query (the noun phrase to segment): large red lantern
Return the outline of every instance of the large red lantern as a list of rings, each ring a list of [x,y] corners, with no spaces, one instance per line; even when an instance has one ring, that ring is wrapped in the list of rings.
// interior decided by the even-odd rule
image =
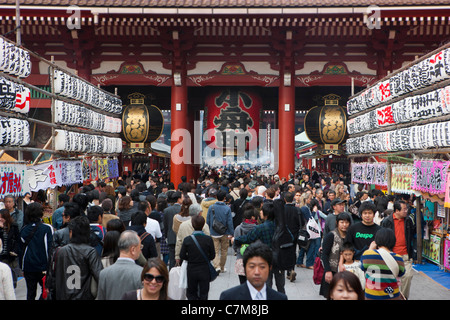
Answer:
[[[247,151],[256,149],[258,145],[258,134],[262,102],[259,96],[250,90],[232,87],[215,91],[206,97],[205,104],[207,116],[207,122],[208,136],[205,140],[209,147],[223,150],[223,155],[242,155],[239,151],[243,150]]]

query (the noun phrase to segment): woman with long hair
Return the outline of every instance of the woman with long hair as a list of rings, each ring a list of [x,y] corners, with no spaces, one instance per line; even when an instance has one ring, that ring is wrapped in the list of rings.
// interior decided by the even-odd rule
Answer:
[[[181,205],[181,209],[179,213],[175,215],[174,214],[172,228],[176,235],[178,233],[179,225],[180,227],[181,223],[185,221],[190,219],[189,210],[190,205],[191,207],[192,202],[190,198],[189,197],[185,197]]]

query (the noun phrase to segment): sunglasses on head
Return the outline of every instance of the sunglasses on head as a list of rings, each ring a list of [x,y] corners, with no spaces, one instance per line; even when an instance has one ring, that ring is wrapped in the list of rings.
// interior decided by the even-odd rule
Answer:
[[[152,275],[154,274],[147,273],[145,274],[144,275],[144,280],[149,281],[147,282],[151,282],[155,279],[157,283],[162,283],[164,281],[164,277],[160,275],[156,276]]]

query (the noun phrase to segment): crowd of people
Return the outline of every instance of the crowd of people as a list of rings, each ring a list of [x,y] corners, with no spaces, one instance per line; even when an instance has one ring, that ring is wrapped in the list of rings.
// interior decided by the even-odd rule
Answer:
[[[3,284],[0,288],[0,299],[13,299],[18,277],[24,276],[28,300],[41,299],[68,300],[161,300],[174,299],[173,290],[184,290],[187,300],[207,300],[211,282],[219,273],[234,272],[241,285],[222,292],[219,299],[287,299],[285,281],[296,282],[296,268],[314,269],[319,260],[324,270],[320,281],[320,294],[326,299],[408,299],[412,275],[412,261],[416,257],[414,199],[404,195],[388,196],[378,189],[366,190],[367,186],[351,184],[349,175],[344,173],[323,173],[302,168],[284,178],[277,175],[263,175],[259,169],[225,169],[203,168],[197,180],[170,181],[168,171],[130,172],[113,182],[94,182],[80,186],[76,194],[61,193],[58,197],[58,208],[49,214],[45,194],[34,195],[34,202],[27,194],[19,211],[16,197],[8,196],[3,199],[3,208],[0,212],[0,274]],[[225,268],[230,245],[237,256],[233,271]],[[184,285],[172,284],[184,280]]]

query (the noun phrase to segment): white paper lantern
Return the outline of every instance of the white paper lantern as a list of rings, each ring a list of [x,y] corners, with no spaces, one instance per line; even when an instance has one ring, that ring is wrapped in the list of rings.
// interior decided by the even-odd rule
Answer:
[[[30,104],[31,94],[30,89],[22,85],[18,84],[17,86],[16,84],[16,102],[15,107],[13,111],[25,114],[29,112],[30,108]]]

